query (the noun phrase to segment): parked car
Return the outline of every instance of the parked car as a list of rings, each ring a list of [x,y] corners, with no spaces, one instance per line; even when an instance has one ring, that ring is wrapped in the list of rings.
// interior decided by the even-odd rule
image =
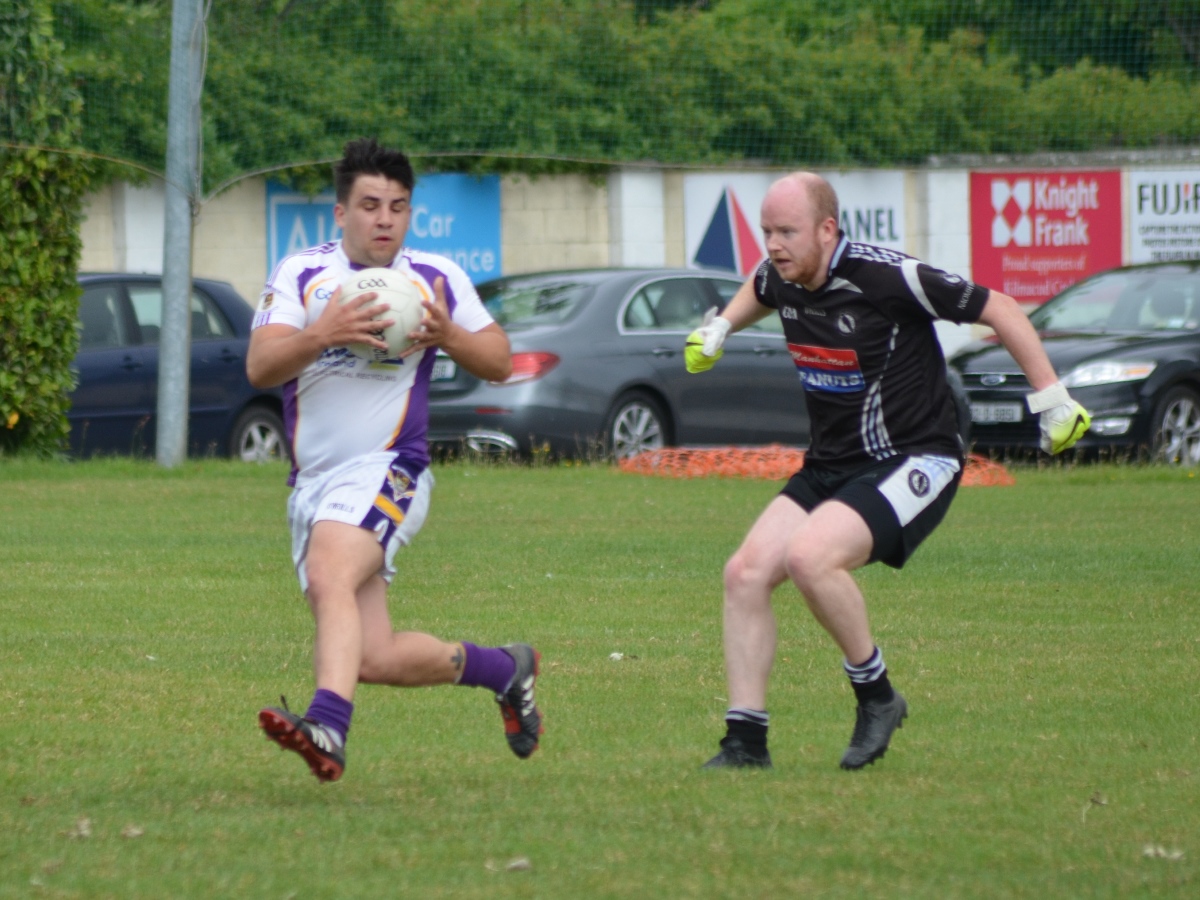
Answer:
[[[1154,458],[1170,464],[1200,466],[1200,261],[1136,265],[1110,270],[1074,284],[1029,315],[1063,383],[1092,416],[1091,431],[1077,444],[1077,451],[1086,455]],[[975,447],[994,454],[1033,455],[1038,445],[1038,418],[1028,412],[1023,396],[1031,389],[1012,357],[992,339],[963,347],[949,362],[961,373],[970,406]]]
[[[481,284],[478,291],[492,315],[508,332],[513,346],[513,375],[501,385],[480,381],[443,356],[438,359],[430,392],[430,439],[434,446],[522,454],[541,451],[563,456],[610,455],[625,457],[671,445],[758,445],[772,443],[803,447],[809,443],[809,425],[804,394],[776,315],[727,338],[722,359],[709,373],[687,374],[683,357],[684,338],[699,325],[707,308],[725,306],[743,282],[737,276],[693,269],[581,269],[512,276]]]
[[[73,365],[78,377],[68,414],[71,452],[82,457],[100,453],[152,455],[155,448],[158,368],[158,339],[161,322],[162,285],[160,276],[110,273],[86,273],[77,278],[84,289],[80,302],[80,346]],[[251,386],[244,371],[253,309],[228,283],[195,278],[191,300],[191,353],[188,443],[190,454],[231,456],[250,461],[286,458],[288,451],[282,415],[282,395],[279,389],[260,390]]]

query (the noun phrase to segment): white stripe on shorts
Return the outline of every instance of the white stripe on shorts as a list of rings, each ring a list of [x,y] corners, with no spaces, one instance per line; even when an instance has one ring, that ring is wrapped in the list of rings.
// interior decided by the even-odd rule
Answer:
[[[911,457],[879,485],[879,491],[886,498],[896,514],[901,526],[906,526],[934,501],[951,482],[960,468],[958,461],[950,457],[928,455]]]

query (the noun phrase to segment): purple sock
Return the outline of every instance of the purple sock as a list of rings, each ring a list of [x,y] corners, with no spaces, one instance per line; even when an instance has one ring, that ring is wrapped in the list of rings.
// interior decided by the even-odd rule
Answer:
[[[336,693],[325,689],[317,689],[306,713],[305,717],[313,720],[338,732],[344,742],[349,730],[351,717],[353,712],[353,704]]]
[[[485,648],[463,641],[466,657],[458,684],[465,686],[480,686],[489,688],[495,693],[500,694],[507,688],[515,673],[516,664],[513,658],[501,648]]]

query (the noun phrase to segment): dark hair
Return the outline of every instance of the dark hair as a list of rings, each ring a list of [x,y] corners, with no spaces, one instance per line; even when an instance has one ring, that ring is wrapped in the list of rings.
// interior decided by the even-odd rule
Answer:
[[[410,162],[405,154],[381,146],[374,138],[362,138],[347,142],[344,146],[342,159],[334,164],[334,177],[337,202],[347,204],[356,179],[361,175],[381,176],[399,183],[411,192],[415,183],[415,176]]]

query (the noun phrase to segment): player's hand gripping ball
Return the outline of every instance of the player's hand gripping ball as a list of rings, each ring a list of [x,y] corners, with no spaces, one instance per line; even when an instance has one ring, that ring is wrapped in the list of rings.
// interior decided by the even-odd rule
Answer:
[[[378,319],[394,319],[394,324],[376,332],[376,337],[388,344],[387,351],[362,343],[348,344],[348,349],[357,356],[375,362],[396,358],[414,343],[407,335],[418,328],[426,313],[421,300],[433,298],[427,286],[415,276],[388,268],[369,268],[354,273],[342,285],[341,303],[346,304],[369,292],[377,295],[376,299],[368,302],[368,306],[386,305],[388,309],[373,318]]]

